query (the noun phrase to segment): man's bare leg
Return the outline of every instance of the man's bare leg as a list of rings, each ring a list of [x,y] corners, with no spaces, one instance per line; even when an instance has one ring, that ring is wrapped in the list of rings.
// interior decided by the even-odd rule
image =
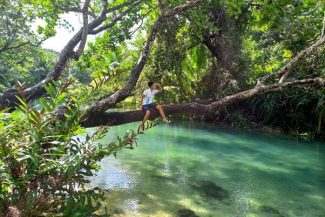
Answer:
[[[149,119],[150,114],[150,110],[147,110],[144,117],[142,122],[141,124],[141,128],[144,132],[144,126],[145,122]]]
[[[162,105],[157,105],[156,108],[159,112],[161,116],[163,119],[163,121],[168,122],[170,122],[166,117],[162,107],[160,106]]]

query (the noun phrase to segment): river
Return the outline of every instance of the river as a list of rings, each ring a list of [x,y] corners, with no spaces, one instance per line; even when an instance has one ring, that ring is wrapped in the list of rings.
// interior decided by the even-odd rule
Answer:
[[[100,187],[107,190],[106,199],[102,203],[113,216],[125,217],[129,216],[158,217],[247,217],[259,216],[272,217],[293,217],[297,216],[314,217],[325,217],[325,143],[301,141],[289,136],[276,135],[270,133],[219,128],[206,124],[177,122],[166,125],[159,125],[149,130],[143,135],[139,136],[138,146],[133,150],[126,149],[119,152],[117,158],[107,157],[99,163],[102,167],[91,180],[90,187]],[[122,135],[128,129],[137,129],[137,124],[129,124],[113,127],[108,135],[104,140],[109,141],[117,135]]]

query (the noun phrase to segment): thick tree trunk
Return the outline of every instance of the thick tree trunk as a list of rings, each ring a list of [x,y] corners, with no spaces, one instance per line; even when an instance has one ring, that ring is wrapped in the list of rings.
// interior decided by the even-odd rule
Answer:
[[[244,11],[238,18],[230,16],[227,12],[225,6],[220,6],[219,8],[211,9],[209,13],[210,20],[218,30],[207,29],[203,34],[203,44],[209,49],[211,53],[216,59],[215,67],[210,70],[211,75],[207,74],[206,77],[210,77],[213,73],[215,78],[212,78],[218,82],[214,82],[215,86],[205,91],[207,95],[211,90],[215,90],[214,92],[215,98],[219,98],[221,93],[225,95],[231,94],[237,92],[243,88],[244,84],[244,76],[242,72],[246,70],[241,57],[241,49],[242,45],[241,32],[245,25],[245,22],[242,18],[246,12]]]
[[[98,112],[89,114],[85,116],[86,118],[84,122],[82,122],[82,126],[87,127],[93,127],[103,125],[111,126],[124,124],[133,122],[142,121],[145,113],[141,110],[132,110],[134,111],[118,112]],[[198,115],[209,114],[210,111],[203,104],[195,103],[188,103],[184,104],[162,105],[166,114],[170,115],[181,114],[196,114]],[[156,111],[152,111],[150,115],[150,119],[153,119],[159,117],[159,113]]]
[[[240,33],[242,29],[243,23],[238,23],[235,17],[228,15],[225,7],[221,7],[221,8],[210,11],[209,15],[210,19],[214,24],[217,29],[216,31],[207,30],[204,33],[204,38],[203,43],[210,51],[213,56],[217,59],[219,67],[226,69],[232,74],[234,74],[234,77],[241,77],[238,73],[237,66],[239,63],[242,42]]]
[[[230,105],[257,95],[264,94],[281,91],[288,87],[296,87],[294,86],[313,84],[321,86],[325,86],[325,80],[320,78],[315,78],[311,79],[306,79],[274,84],[260,86],[231,95],[209,104],[191,103],[168,105],[163,105],[163,108],[168,115],[183,114],[208,115],[213,113],[217,110],[225,106]],[[136,111],[116,112],[94,112],[92,111],[85,114],[84,120],[81,124],[85,127],[92,127],[96,126],[105,125],[111,126],[134,122],[140,121],[143,119],[144,113],[142,110],[134,110]],[[157,117],[160,115],[156,112],[153,112],[150,118],[152,119]]]

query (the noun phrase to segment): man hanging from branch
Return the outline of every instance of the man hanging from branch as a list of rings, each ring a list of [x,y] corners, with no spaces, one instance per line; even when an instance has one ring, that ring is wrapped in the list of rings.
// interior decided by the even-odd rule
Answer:
[[[148,81],[148,89],[144,91],[142,96],[141,99],[142,110],[145,112],[145,115],[142,122],[140,126],[142,131],[144,131],[144,125],[145,123],[149,118],[151,110],[158,110],[164,122],[168,123],[171,121],[166,118],[166,117],[163,109],[161,105],[154,103],[154,98],[155,94],[162,92],[163,90],[162,86],[157,82],[150,81],[149,83]]]

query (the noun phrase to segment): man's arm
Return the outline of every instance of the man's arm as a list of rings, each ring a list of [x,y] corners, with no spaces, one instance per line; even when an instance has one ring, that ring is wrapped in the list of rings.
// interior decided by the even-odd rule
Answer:
[[[161,83],[155,82],[156,87],[158,88],[158,92],[162,92],[163,90],[162,86],[159,84]]]
[[[141,96],[140,107],[141,107],[143,103],[143,100],[145,96],[143,95]]]
[[[141,97],[140,107],[141,106],[142,106],[144,98],[145,98],[147,93],[148,92],[144,91]]]

